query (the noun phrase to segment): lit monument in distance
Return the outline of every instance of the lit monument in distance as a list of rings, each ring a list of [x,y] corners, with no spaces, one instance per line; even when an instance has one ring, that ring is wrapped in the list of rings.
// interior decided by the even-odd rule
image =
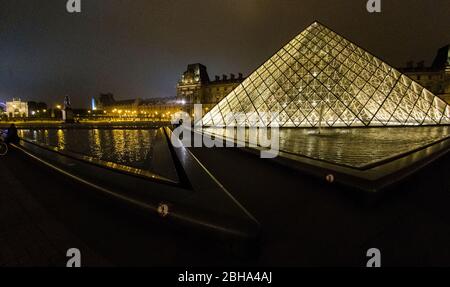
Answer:
[[[74,117],[69,96],[66,96],[64,102],[64,106],[62,110],[62,116],[65,123],[74,123]]]
[[[28,107],[28,106],[27,102],[25,102],[19,99],[14,99],[11,101],[7,101],[5,105],[5,111],[6,115],[10,118],[24,118],[29,116]]]

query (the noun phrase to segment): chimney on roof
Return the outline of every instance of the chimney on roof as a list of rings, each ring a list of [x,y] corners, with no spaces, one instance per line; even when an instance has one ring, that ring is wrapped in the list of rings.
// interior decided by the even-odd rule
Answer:
[[[220,81],[220,77],[216,75],[215,77],[215,81]]]
[[[241,73],[238,74],[238,79],[243,79],[243,74]]]
[[[224,74],[223,77],[223,81],[227,81],[228,77],[228,76]]]
[[[231,73],[230,75],[230,79],[233,80],[235,80],[235,75]]]

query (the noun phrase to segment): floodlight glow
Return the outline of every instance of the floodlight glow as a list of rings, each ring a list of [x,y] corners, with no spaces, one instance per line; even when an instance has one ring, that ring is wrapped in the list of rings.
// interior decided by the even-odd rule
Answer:
[[[281,127],[316,127],[320,126],[337,127],[372,126],[410,126],[450,124],[450,106],[420,85],[376,57],[327,28],[316,22],[296,37],[260,67],[207,114],[202,118],[203,125],[219,127],[232,126],[269,126],[274,121]],[[267,114],[278,114],[274,119],[268,120]]]

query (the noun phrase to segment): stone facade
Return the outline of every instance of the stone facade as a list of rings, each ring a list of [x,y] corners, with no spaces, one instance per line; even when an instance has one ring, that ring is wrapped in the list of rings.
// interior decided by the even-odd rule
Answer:
[[[126,118],[146,118],[162,120],[169,120],[175,114],[182,111],[182,105],[177,102],[175,98],[169,99],[164,98],[156,99],[146,99],[148,100],[138,99],[115,101],[113,94],[101,94],[96,101],[98,105],[98,109],[105,112],[106,116],[110,116]]]
[[[106,116],[127,117],[140,117],[166,119],[178,113],[183,112],[192,115],[194,104],[202,104],[204,113],[211,109],[224,98],[237,86],[244,80],[243,76],[240,72],[237,77],[233,74],[230,75],[216,76],[214,80],[210,80],[206,67],[201,64],[191,64],[183,74],[177,86],[177,96],[173,98],[145,99],[133,99],[116,101],[113,94],[109,93],[101,94],[96,98],[92,99],[92,106],[99,110],[105,112]]]
[[[27,102],[24,102],[19,99],[13,99],[12,101],[6,102],[6,113],[9,118],[29,117],[28,105]]]
[[[177,85],[177,98],[178,102],[182,103],[186,112],[191,113],[194,104],[202,104],[205,112],[211,109],[225,97],[244,80],[243,76],[240,72],[237,77],[233,74],[227,75],[223,75],[222,77],[216,76],[214,80],[210,80],[207,69],[204,65],[198,63],[188,65],[187,69],[183,74]]]

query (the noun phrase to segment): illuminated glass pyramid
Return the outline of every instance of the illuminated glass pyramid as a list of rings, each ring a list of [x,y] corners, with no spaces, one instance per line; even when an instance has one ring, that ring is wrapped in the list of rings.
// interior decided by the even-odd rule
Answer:
[[[322,25],[316,22],[295,38],[260,67],[207,114],[203,118],[201,123],[205,126],[223,127],[228,126],[269,126],[273,120],[281,127],[312,127],[393,126],[450,124],[450,109],[447,104],[417,83],[369,53]]]

